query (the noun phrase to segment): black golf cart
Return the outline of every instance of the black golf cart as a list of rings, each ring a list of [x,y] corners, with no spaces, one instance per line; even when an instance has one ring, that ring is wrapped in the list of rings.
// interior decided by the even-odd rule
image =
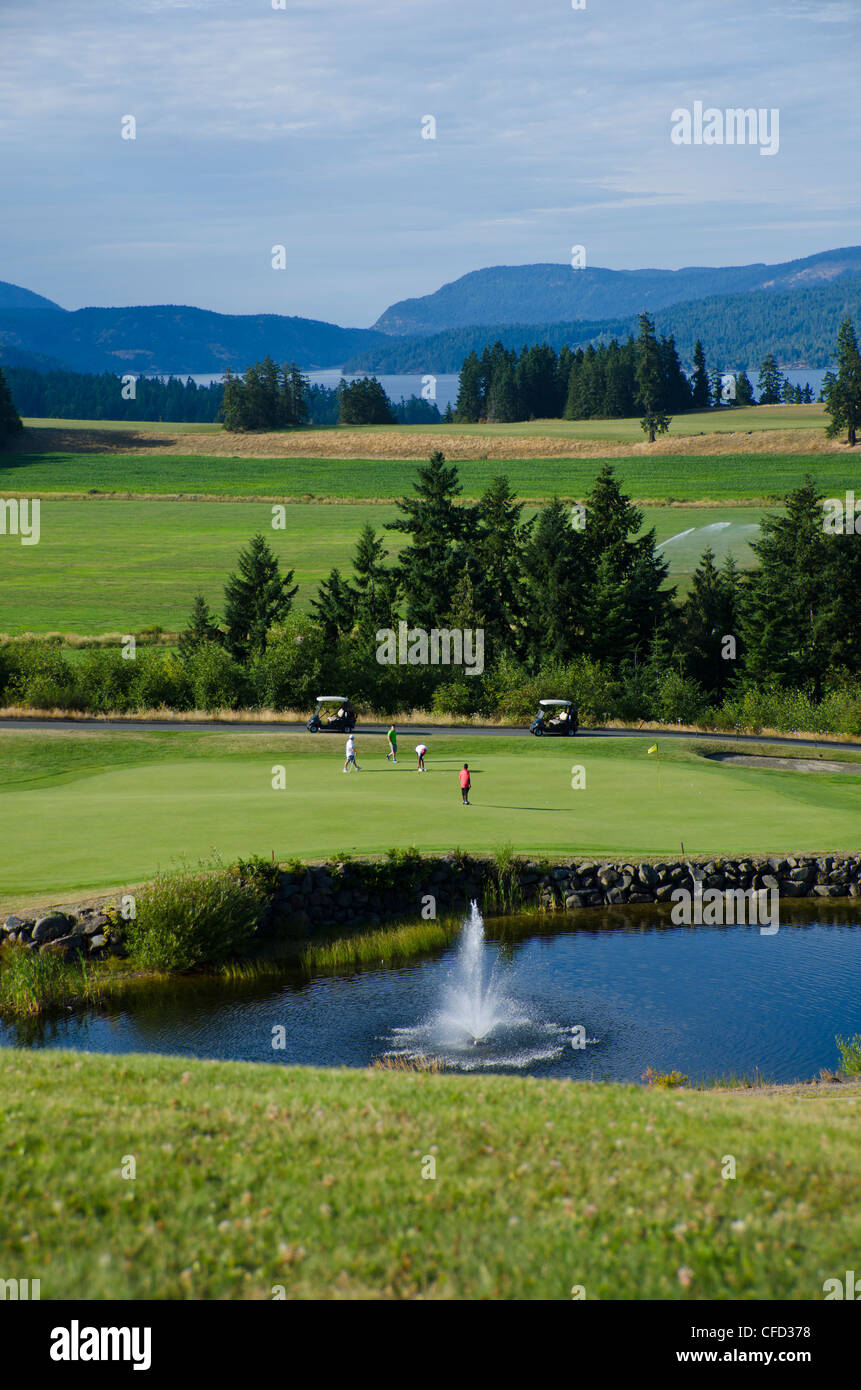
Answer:
[[[316,709],[306,725],[308,732],[352,733],[356,722],[356,714],[347,697],[335,696],[318,696]]]
[[[539,710],[529,727],[529,731],[535,736],[575,736],[578,730],[578,714],[570,700],[554,699],[544,699],[539,701]]]

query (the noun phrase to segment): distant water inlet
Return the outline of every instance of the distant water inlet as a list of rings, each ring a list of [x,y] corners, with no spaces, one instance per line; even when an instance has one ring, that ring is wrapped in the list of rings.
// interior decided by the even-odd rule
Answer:
[[[499,950],[486,942],[482,915],[473,900],[439,1007],[420,1024],[395,1029],[386,1056],[441,1062],[460,1070],[484,1070],[488,1068],[521,1068],[558,1059],[567,1045],[583,1041],[583,1028],[541,1019],[512,995],[517,982],[513,968],[508,975],[502,965]]]

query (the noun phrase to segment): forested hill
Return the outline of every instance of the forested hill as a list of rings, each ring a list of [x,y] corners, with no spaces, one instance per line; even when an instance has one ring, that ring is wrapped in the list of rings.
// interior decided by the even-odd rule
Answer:
[[[187,306],[162,305],[121,308],[86,308],[71,312],[41,308],[0,310],[0,364],[35,366],[46,358],[77,372],[220,373],[228,366],[241,372],[248,363],[270,355],[280,361],[297,361],[305,370],[338,367],[347,356],[364,355],[389,341],[383,334],[364,329],[343,328],[326,322],[278,315],[226,315]]]
[[[490,267],[466,274],[429,295],[403,300],[389,307],[372,327],[393,335],[435,334],[451,329],[490,324],[531,324],[616,318],[659,309],[691,300],[758,291],[798,291],[828,284],[843,276],[861,274],[861,246],[827,251],[785,263],[719,267],[688,267],[677,270],[644,269],[620,271],[588,266],[575,270],[568,264],[542,264]]]
[[[64,312],[58,304],[36,293],[8,282],[0,281],[0,311],[11,309],[50,309],[60,312]]]
[[[766,354],[772,351],[783,368],[827,368],[831,362],[834,342],[842,320],[848,315],[857,323],[861,320],[861,275],[842,278],[823,288],[792,291],[769,291],[713,297],[672,306],[657,314],[657,329],[662,335],[673,335],[683,364],[690,366],[695,340],[708,344],[710,360],[727,370],[757,368]],[[637,315],[591,321],[501,324],[464,328],[427,336],[391,338],[371,352],[363,350],[344,364],[346,371],[363,370],[386,373],[458,371],[469,352],[479,353],[498,339],[507,349],[546,343],[558,351],[565,343],[574,349],[616,338],[620,341],[637,332]]]

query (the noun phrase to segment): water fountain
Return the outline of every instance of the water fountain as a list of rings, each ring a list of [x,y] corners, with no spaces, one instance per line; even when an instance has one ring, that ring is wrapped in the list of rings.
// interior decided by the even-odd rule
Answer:
[[[499,1068],[521,1069],[543,1061],[550,1062],[559,1058],[574,1029],[550,1022],[543,1022],[512,996],[510,987],[515,981],[503,978],[498,950],[492,957],[484,932],[484,922],[476,901],[472,902],[439,1009],[418,1025],[395,1029],[386,1055],[421,1060],[436,1060],[448,1067],[464,1070]]]

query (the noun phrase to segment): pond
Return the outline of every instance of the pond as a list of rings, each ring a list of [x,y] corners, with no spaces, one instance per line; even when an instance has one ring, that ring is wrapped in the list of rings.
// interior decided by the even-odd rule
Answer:
[[[776,934],[761,934],[757,927],[675,927],[655,909],[580,912],[573,918],[472,919],[451,947],[432,959],[306,979],[296,972],[252,984],[230,984],[214,980],[181,980],[122,1005],[66,1015],[32,1027],[0,1026],[0,1044],[120,1052],[147,1052],[275,1063],[364,1067],[385,1056],[434,1057],[459,1070],[516,1072],[577,1079],[639,1081],[648,1066],[658,1071],[680,1070],[694,1081],[755,1075],[774,1081],[809,1079],[839,1062],[834,1036],[861,1032],[861,911],[852,905],[794,904]]]

